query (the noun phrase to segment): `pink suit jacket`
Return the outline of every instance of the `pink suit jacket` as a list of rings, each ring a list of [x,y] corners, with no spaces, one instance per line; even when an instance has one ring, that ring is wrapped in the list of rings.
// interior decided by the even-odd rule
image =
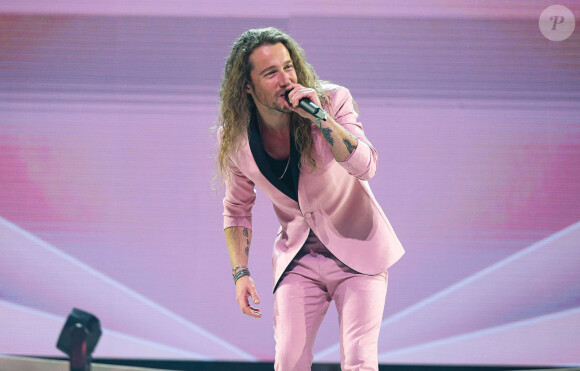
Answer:
[[[247,135],[243,136],[239,150],[230,157],[230,174],[225,181],[226,191],[224,201],[224,228],[235,226],[252,227],[252,209],[255,199],[255,185],[270,198],[281,227],[274,243],[273,258],[274,292],[282,274],[303,245],[311,229],[324,245],[342,262],[357,272],[369,275],[379,274],[396,262],[404,254],[404,250],[382,209],[376,200],[367,181],[374,176],[377,166],[377,152],[365,136],[361,123],[357,122],[358,115],[349,91],[343,87],[332,85],[327,90],[331,103],[324,108],[336,121],[358,139],[358,146],[344,163],[336,161],[329,145],[318,128],[312,127],[316,165],[314,171],[302,161],[298,185],[298,203],[280,191],[261,173],[251,152]]]

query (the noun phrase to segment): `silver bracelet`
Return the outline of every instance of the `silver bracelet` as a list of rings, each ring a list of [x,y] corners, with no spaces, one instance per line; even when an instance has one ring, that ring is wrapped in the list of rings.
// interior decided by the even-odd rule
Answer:
[[[239,279],[244,276],[251,276],[250,271],[246,268],[244,269],[242,269],[234,274],[233,278],[234,280],[234,284],[236,284]]]
[[[241,265],[239,266],[237,266],[232,269],[232,275],[234,274],[236,270],[240,268],[244,268],[246,269],[249,267]]]

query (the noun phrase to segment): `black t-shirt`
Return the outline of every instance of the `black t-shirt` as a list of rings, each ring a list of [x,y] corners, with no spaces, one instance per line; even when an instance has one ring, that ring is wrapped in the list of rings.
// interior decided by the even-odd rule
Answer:
[[[300,169],[299,170],[300,158],[300,153],[296,148],[294,137],[290,129],[290,155],[289,159],[281,160],[274,159],[265,151],[258,125],[257,113],[254,111],[252,115],[248,131],[249,145],[255,160],[262,174],[278,189],[292,199],[298,202],[298,184]],[[286,166],[289,167],[285,172]],[[284,175],[280,180],[283,173]]]

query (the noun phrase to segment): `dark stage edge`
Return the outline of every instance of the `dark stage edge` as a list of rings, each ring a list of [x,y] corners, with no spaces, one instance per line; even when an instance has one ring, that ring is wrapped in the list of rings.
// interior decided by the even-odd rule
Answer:
[[[123,359],[94,358],[92,362],[102,364],[139,367],[156,369],[190,371],[273,371],[273,362],[217,362],[195,361],[148,360]],[[511,370],[576,370],[580,371],[580,368],[574,367],[528,366],[507,365],[503,366],[491,365],[489,366],[481,365],[400,365],[392,364],[394,365],[379,365],[379,371],[442,371],[446,370],[455,371]],[[319,363],[312,366],[312,371],[341,371],[339,364],[325,364]],[[52,359],[67,360],[64,358],[50,358]]]

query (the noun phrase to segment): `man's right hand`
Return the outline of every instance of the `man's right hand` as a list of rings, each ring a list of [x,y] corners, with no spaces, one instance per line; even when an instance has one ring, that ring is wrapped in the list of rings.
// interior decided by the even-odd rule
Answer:
[[[260,303],[260,299],[258,296],[253,279],[249,276],[242,276],[236,283],[236,300],[241,309],[243,313],[251,317],[260,318],[262,315],[259,309],[250,305],[249,300],[251,300],[256,305]]]

